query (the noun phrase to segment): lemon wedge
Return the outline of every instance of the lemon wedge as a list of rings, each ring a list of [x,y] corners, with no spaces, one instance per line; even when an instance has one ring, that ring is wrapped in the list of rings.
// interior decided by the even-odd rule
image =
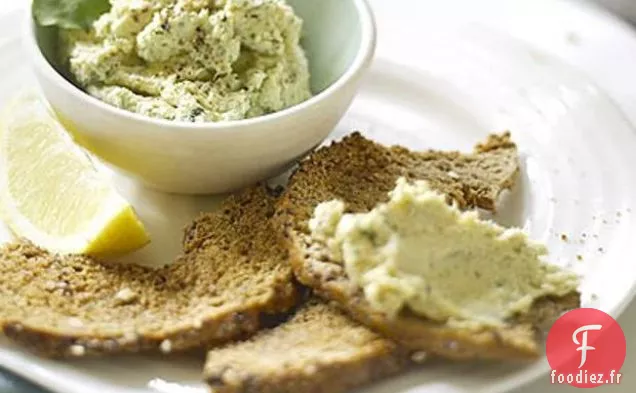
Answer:
[[[102,257],[118,256],[142,247],[150,241],[146,231],[129,203],[119,195],[107,177],[96,169],[88,155],[76,145],[64,128],[36,93],[27,93],[13,100],[0,116],[0,215],[15,234],[53,252],[68,254],[84,254]]]

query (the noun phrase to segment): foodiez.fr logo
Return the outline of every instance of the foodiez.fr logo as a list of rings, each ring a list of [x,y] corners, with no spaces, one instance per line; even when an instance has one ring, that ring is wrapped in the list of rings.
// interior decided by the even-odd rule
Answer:
[[[568,384],[576,387],[585,388],[595,387],[607,384],[620,384],[622,376],[620,371],[626,356],[626,343],[624,333],[617,321],[607,314],[599,310],[590,308],[581,308],[570,311],[558,319],[550,330],[546,342],[546,355],[552,370],[550,375],[551,383],[556,384]]]

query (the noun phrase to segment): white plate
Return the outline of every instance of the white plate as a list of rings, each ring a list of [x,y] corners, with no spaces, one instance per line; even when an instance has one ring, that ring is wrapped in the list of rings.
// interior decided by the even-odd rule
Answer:
[[[405,144],[413,148],[468,149],[492,130],[510,129],[522,152],[523,178],[495,219],[523,227],[535,238],[548,244],[554,262],[579,270],[585,277],[582,289],[584,305],[597,307],[617,317],[632,297],[636,275],[633,261],[621,257],[631,254],[631,235],[636,232],[633,201],[636,194],[636,178],[626,171],[636,167],[636,134],[622,112],[605,93],[577,68],[563,63],[563,58],[594,74],[615,98],[629,98],[631,93],[616,83],[636,69],[636,51],[622,53],[621,62],[608,73],[608,67],[597,59],[617,55],[612,46],[636,49],[636,37],[613,19],[584,5],[546,0],[519,2],[502,0],[452,1],[372,0],[379,22],[380,40],[376,62],[351,110],[336,131],[336,136],[357,128],[383,142]],[[205,392],[199,381],[202,359],[184,358],[165,359],[137,356],[63,363],[39,359],[0,340],[0,364],[61,393],[79,393],[101,391],[117,393],[166,392]],[[546,372],[548,363],[541,361],[527,366],[437,365],[366,388],[364,393],[506,392]],[[145,191],[117,177],[121,190],[132,200],[149,227],[156,243],[135,257],[162,263],[178,252],[180,228],[201,209],[213,207],[219,198],[179,198]],[[31,80],[17,38],[19,15],[11,12],[0,18],[0,103]],[[623,108],[636,117],[636,105],[627,103]],[[6,229],[0,235],[8,240]]]

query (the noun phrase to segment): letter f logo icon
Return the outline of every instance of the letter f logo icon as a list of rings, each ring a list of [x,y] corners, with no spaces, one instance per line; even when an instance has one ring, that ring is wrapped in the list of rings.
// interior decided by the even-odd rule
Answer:
[[[594,350],[597,348],[588,345],[588,330],[602,330],[602,325],[598,325],[588,325],[582,326],[573,332],[572,339],[575,344],[580,345],[577,349],[577,351],[581,351],[581,362],[578,368],[581,368],[586,363],[587,351]],[[582,332],[582,338],[580,343],[577,337]]]

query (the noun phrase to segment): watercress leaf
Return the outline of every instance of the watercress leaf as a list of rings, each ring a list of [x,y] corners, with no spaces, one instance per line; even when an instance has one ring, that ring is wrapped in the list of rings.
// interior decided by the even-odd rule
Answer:
[[[110,0],[33,0],[33,14],[38,24],[42,26],[56,26],[69,29],[87,29],[101,15],[109,11],[111,7]]]

